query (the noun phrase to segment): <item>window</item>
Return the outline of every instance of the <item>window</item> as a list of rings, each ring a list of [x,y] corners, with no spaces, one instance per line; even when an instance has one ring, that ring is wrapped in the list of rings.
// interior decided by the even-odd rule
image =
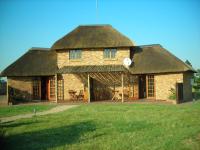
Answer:
[[[73,60],[74,59],[81,59],[82,55],[82,51],[80,50],[70,50],[69,53],[69,59]]]
[[[154,97],[154,76],[153,75],[149,75],[147,76],[148,80],[148,97]]]
[[[134,97],[134,81],[135,77],[134,76],[130,76],[130,96],[133,97]]]
[[[55,79],[56,78],[52,77],[50,79],[50,98],[54,98],[55,96]]]
[[[63,80],[62,76],[58,76],[57,81],[57,99],[60,100],[64,100],[64,78]]]
[[[115,58],[116,56],[117,49],[104,49],[104,55],[103,53],[104,57],[105,58]]]
[[[36,79],[33,80],[33,99],[40,99],[40,80],[36,78]]]

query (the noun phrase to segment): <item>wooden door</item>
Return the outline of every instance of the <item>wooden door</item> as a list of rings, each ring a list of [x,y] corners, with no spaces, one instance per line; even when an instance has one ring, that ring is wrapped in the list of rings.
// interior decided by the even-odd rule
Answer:
[[[139,78],[139,98],[146,98],[146,75],[140,75]]]
[[[130,97],[129,98],[133,100],[135,100],[139,98],[138,91],[138,76],[132,76],[131,74],[129,84],[129,95]]]
[[[64,100],[64,80],[62,76],[58,76],[57,79],[57,99],[60,100]]]
[[[51,100],[49,101],[54,100],[55,100],[55,77],[53,76],[51,77],[49,77],[47,81],[48,93],[48,100]]]
[[[177,83],[176,86],[176,97],[177,103],[179,103],[183,101],[183,83]]]
[[[154,75],[147,75],[146,78],[146,84],[147,88],[146,86],[147,91],[146,89],[147,93],[147,98],[150,99],[154,99],[155,97],[155,82]]]

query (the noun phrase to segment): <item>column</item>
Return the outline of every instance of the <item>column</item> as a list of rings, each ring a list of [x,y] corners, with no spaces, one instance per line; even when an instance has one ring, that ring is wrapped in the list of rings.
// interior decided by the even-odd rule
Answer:
[[[90,77],[88,72],[88,103],[90,103]]]
[[[121,82],[122,86],[122,104],[124,101],[124,74],[122,72],[121,77],[121,81],[122,83]]]

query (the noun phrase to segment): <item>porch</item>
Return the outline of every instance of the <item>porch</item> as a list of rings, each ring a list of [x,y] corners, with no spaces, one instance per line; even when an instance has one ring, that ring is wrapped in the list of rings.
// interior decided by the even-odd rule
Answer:
[[[117,102],[132,101],[136,101],[139,99],[145,99],[143,98],[151,99],[155,99],[154,79],[154,75],[132,75],[128,70],[128,69],[121,65],[105,65],[103,66],[68,66],[61,68],[58,72],[58,77],[62,78],[62,84],[61,92],[58,88],[56,93],[62,93],[57,98],[57,102],[97,102],[102,101],[100,102],[106,101]]]

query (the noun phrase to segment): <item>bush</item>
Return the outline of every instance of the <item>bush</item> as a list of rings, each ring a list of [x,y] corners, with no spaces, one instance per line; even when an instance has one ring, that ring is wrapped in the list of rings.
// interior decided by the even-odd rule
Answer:
[[[173,88],[171,88],[170,91],[171,93],[168,98],[171,100],[176,100],[176,90]]]
[[[194,99],[196,100],[200,100],[200,92],[194,92]]]

